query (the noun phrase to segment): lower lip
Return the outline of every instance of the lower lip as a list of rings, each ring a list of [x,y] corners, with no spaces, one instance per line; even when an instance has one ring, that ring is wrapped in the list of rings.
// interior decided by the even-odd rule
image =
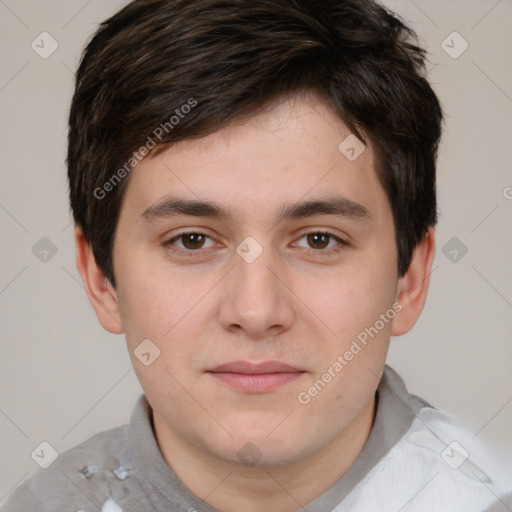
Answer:
[[[305,372],[284,372],[260,374],[247,374],[224,372],[209,372],[216,378],[238,390],[250,393],[259,393],[270,392],[300,377]]]

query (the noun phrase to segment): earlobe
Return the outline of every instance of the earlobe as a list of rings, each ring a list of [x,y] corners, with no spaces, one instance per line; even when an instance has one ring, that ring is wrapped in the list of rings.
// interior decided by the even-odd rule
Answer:
[[[115,334],[121,334],[123,330],[119,313],[117,295],[115,290],[106,278],[103,272],[97,265],[91,246],[85,238],[81,229],[78,226],[75,230],[76,260],[77,268],[80,274],[89,300],[101,324],[106,330]]]
[[[431,269],[435,253],[435,236],[433,228],[429,228],[428,232],[420,243],[414,248],[412,259],[409,267],[405,274],[398,281],[397,301],[401,306],[401,311],[395,318],[393,322],[392,335],[396,336],[407,333],[413,326],[419,317],[424,306],[426,300],[430,279]]]

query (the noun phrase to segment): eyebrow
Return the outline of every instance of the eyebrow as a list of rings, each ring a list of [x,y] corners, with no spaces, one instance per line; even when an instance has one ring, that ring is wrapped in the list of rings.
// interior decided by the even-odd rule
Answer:
[[[371,220],[371,215],[368,209],[362,205],[345,197],[331,197],[319,200],[312,200],[283,206],[278,217],[278,221],[289,219],[294,219],[303,218],[316,215],[333,215],[360,220]]]
[[[152,222],[171,217],[178,216],[185,216],[208,217],[228,220],[231,216],[230,212],[225,208],[212,202],[197,200],[189,200],[171,197],[162,200],[147,208],[140,216],[145,222]]]
[[[284,205],[280,208],[277,218],[278,222],[289,219],[296,219],[319,215],[333,215],[367,221],[371,220],[371,215],[368,209],[362,205],[344,197],[336,196]],[[140,216],[143,221],[150,223],[176,216],[183,216],[206,217],[227,221],[234,217],[228,209],[211,201],[192,200],[168,197],[148,207]]]

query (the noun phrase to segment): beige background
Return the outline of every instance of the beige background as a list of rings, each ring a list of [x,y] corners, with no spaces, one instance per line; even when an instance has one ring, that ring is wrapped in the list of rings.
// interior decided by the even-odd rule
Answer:
[[[66,120],[73,87],[73,74],[83,45],[100,22],[127,2],[108,0],[0,0],[0,70],[1,154],[0,222],[2,231],[0,281],[1,334],[0,379],[0,501],[17,484],[39,469],[29,454],[44,440],[60,453],[100,431],[126,422],[141,390],[130,364],[123,338],[105,333],[97,322],[76,272],[65,176]],[[429,76],[445,107],[446,127],[440,155],[438,178],[441,217],[437,232],[438,245],[429,299],[422,317],[411,333],[393,341],[389,361],[404,377],[410,390],[439,407],[457,414],[476,437],[495,447],[509,464],[512,459],[512,371],[511,336],[512,188],[511,159],[512,81],[511,36],[512,4],[510,0],[397,0],[385,2],[416,29],[432,55]],[[45,30],[59,43],[56,51],[45,60],[30,47],[33,40]],[[455,30],[470,46],[457,58],[450,57],[440,45]],[[42,263],[31,250],[43,236],[51,240],[58,252]],[[465,42],[456,35],[447,39],[452,55],[461,51]],[[465,256],[456,248],[457,262],[451,244],[442,250],[453,236],[468,248]]]

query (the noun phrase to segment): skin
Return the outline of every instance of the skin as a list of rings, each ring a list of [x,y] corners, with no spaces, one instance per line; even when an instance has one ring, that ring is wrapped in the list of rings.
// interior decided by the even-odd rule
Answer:
[[[294,511],[309,503],[335,483],[357,458],[371,430],[374,414],[374,397],[392,335],[404,334],[413,326],[425,303],[434,251],[433,229],[416,248],[408,272],[399,279],[394,226],[390,205],[376,175],[371,145],[352,163],[337,148],[350,132],[319,98],[302,96],[284,100],[243,122],[235,123],[205,138],[180,142],[141,162],[130,175],[115,236],[113,255],[116,290],[104,278],[80,229],[76,229],[77,264],[91,302],[105,330],[125,334],[133,365],[152,409],[156,437],[165,461],[190,490],[222,511]],[[280,361],[303,370],[299,377],[268,393],[248,393],[230,388],[207,371],[216,365],[240,360],[253,362]],[[374,324],[398,300],[402,310],[305,406],[296,398],[322,376],[349,347],[358,334]],[[282,205],[341,197],[365,207],[368,216],[321,214],[278,219]],[[144,212],[171,196],[179,199],[210,201],[232,212],[230,218],[184,215],[145,218]],[[161,350],[160,357],[146,367],[133,354],[137,346],[148,337]],[[264,251],[250,264],[235,252],[238,245],[250,235]],[[254,444],[261,459],[252,467],[245,466],[236,454],[248,443]],[[204,246],[192,256],[183,254],[195,250],[190,238],[173,238],[186,232],[205,233]],[[345,242],[341,244],[334,238],[304,236],[327,231]]]

